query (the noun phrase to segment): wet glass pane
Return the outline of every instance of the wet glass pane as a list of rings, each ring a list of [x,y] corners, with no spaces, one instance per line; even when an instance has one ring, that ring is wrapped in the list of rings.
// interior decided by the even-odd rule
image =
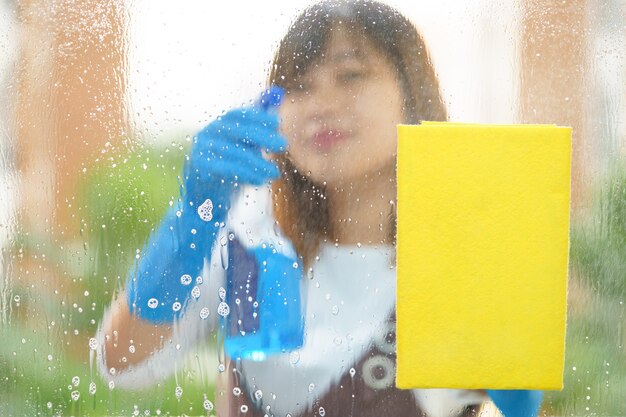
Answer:
[[[395,124],[430,120],[481,123],[552,123],[573,128],[571,225],[564,390],[544,392],[540,415],[626,415],[626,166],[624,160],[626,129],[626,6],[619,0],[552,2],[544,0],[343,2],[282,1],[264,2],[88,2],[23,0],[0,2],[0,414],[5,415],[245,415],[359,415],[368,414],[454,416],[481,410],[486,417],[500,413],[484,390],[399,390],[395,388]],[[283,88],[260,96],[271,85]]]

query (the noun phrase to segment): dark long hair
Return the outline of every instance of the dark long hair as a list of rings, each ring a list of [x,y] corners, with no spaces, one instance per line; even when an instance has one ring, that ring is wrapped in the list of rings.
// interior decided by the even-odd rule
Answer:
[[[423,120],[436,121],[447,121],[447,112],[441,96],[438,79],[431,63],[425,43],[413,24],[390,6],[374,1],[354,1],[333,0],[322,2],[309,7],[297,17],[280,43],[271,68],[268,83],[290,89],[298,85],[300,78],[323,56],[333,27],[340,24],[343,31],[366,39],[386,57],[395,69],[404,97],[403,109],[406,123],[417,124]],[[275,155],[275,160],[281,169],[281,178],[273,183],[273,199],[275,216],[285,235],[291,239],[297,251],[303,258],[306,266],[310,265],[312,258],[317,254],[321,242],[331,240],[333,232],[329,221],[328,204],[323,186],[315,183],[296,168],[286,155]],[[388,241],[395,242],[395,210],[388,216],[392,226]]]

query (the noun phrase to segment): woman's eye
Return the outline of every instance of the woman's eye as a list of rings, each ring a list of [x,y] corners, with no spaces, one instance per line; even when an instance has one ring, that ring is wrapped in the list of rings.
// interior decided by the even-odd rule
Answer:
[[[338,79],[343,83],[348,83],[361,80],[361,79],[365,77],[365,72],[363,71],[344,71],[346,72],[342,72],[338,73]]]

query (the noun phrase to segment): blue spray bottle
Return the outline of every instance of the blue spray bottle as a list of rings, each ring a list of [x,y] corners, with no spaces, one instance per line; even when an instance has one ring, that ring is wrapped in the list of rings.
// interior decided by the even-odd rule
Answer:
[[[282,239],[275,235],[269,234],[261,241],[251,242],[239,240],[234,233],[229,233],[228,244],[228,255],[226,302],[230,311],[226,318],[226,334],[224,342],[224,350],[232,359],[264,360],[268,355],[287,352],[300,348],[303,344],[304,334],[304,321],[301,298],[301,282],[303,275],[302,263],[289,239]],[[280,105],[284,92],[280,87],[273,87],[261,96],[261,100],[256,104],[271,112]]]

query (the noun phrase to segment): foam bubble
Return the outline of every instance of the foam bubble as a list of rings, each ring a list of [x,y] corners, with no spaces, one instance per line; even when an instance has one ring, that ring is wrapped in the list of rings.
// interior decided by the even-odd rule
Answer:
[[[213,202],[209,199],[207,199],[198,207],[197,212],[198,214],[202,220],[207,222],[211,220],[213,217],[212,211],[213,207]]]
[[[230,311],[230,309],[227,303],[223,302],[221,302],[218,307],[217,311],[220,316],[225,317],[229,315]]]

